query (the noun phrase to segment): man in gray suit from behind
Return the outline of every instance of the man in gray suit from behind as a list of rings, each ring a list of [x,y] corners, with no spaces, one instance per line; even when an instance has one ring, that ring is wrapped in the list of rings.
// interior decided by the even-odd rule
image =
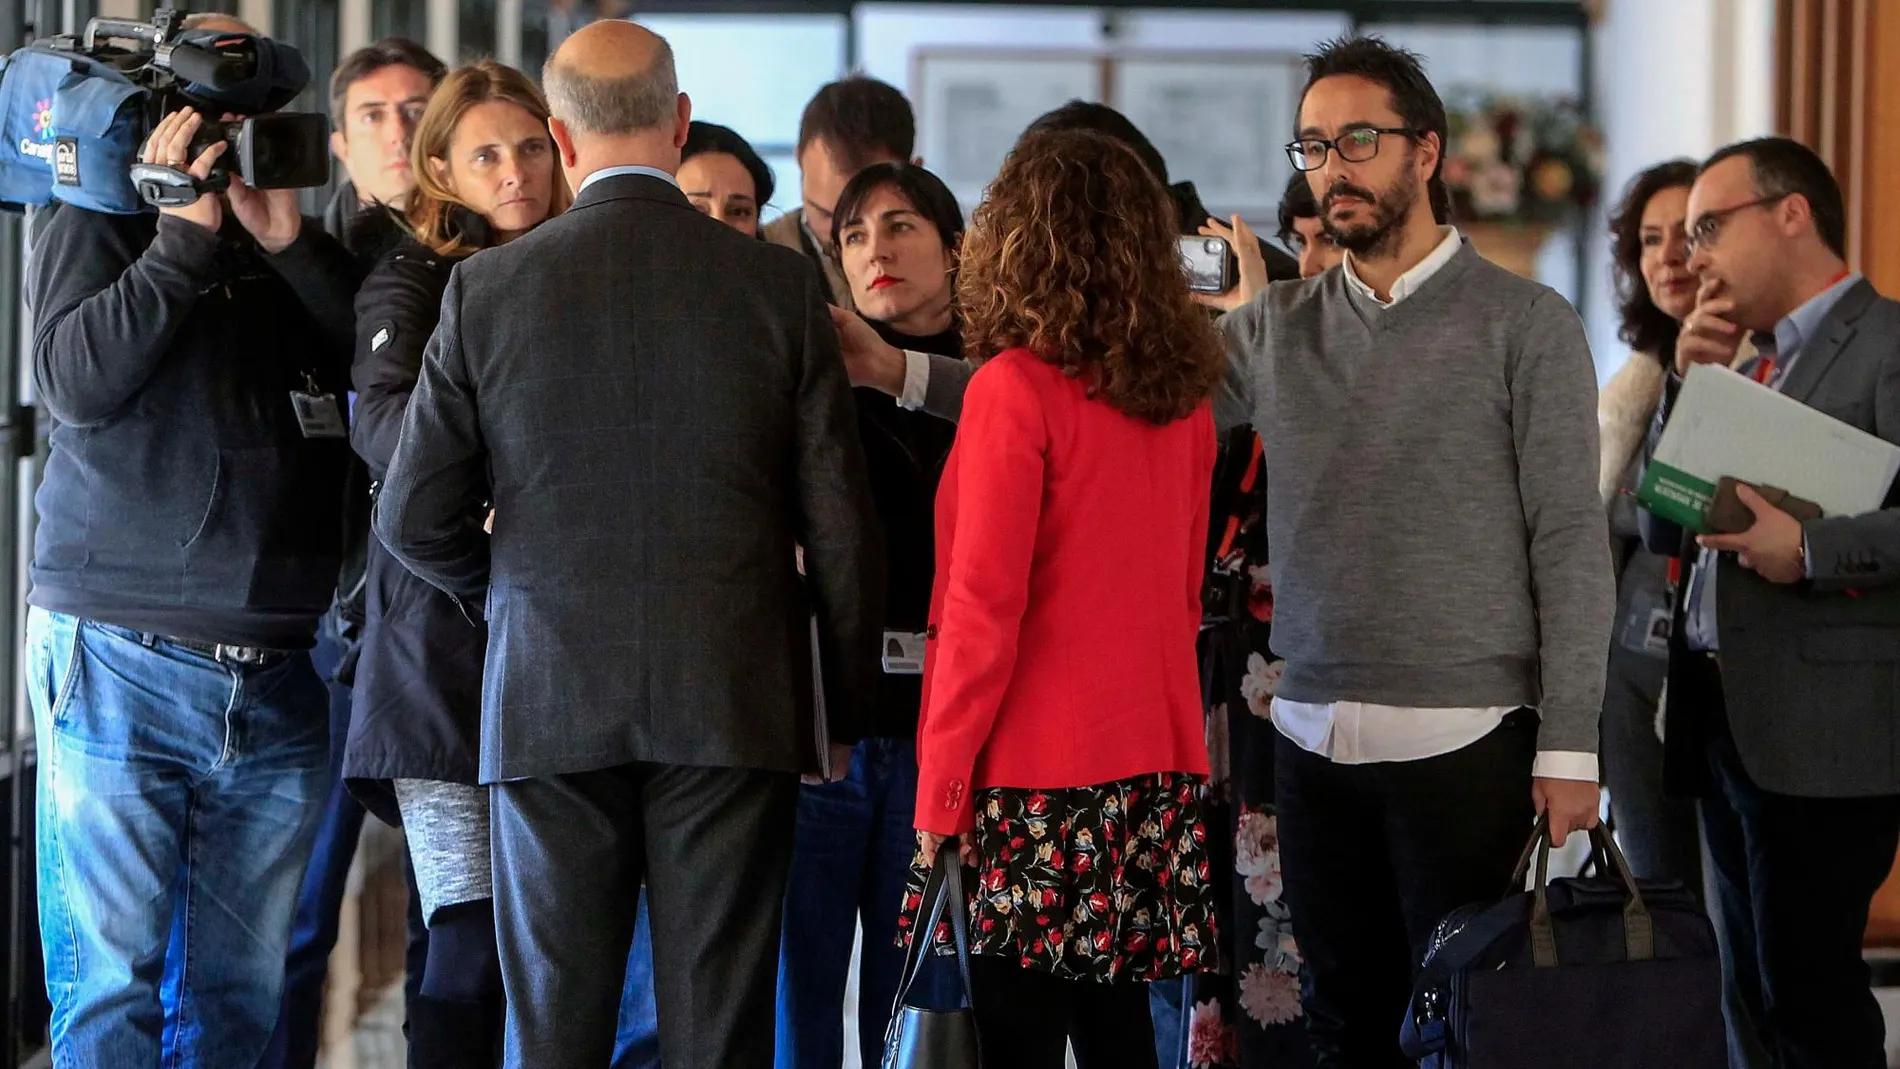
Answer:
[[[1651,521],[1650,547],[1683,557],[1667,694],[1666,767],[1672,786],[1698,794],[1711,864],[1712,910],[1723,950],[1732,1062],[1740,1065],[1884,1067],[1883,1016],[1871,993],[1861,944],[1871,902],[1900,849],[1900,500],[1890,492],[1884,511],[1800,522],[1744,489],[1754,525],[1743,534],[1686,539]],[[1745,371],[1784,395],[1888,441],[1900,442],[1900,304],[1881,296],[1844,262],[1845,216],[1840,189],[1820,158],[1797,142],[1774,138],[1732,145],[1705,163],[1688,199],[1692,270],[1701,278],[1701,296],[1677,343],[1677,367],[1728,361],[1749,332],[1763,355]]]
[[[378,508],[376,532],[404,564],[490,618],[481,762],[491,793],[498,940],[509,1002],[505,1064],[530,1069],[608,1065],[642,878],[648,886],[662,1061],[671,1069],[764,1069],[772,1064],[776,960],[799,777],[822,764],[814,713],[810,619],[817,618],[830,742],[856,742],[876,676],[883,567],[849,387],[816,272],[797,252],[744,238],[692,208],[673,180],[690,117],[666,42],[630,22],[602,21],[568,38],[544,71],[556,146],[577,198],[568,213],[455,269]],[[495,509],[492,540],[480,528],[482,501]]]

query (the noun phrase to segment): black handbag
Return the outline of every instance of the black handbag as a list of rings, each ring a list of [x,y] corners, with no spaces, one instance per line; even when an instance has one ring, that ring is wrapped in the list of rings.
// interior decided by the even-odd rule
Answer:
[[[958,839],[952,838],[942,844],[923,891],[885,1041],[881,1069],[981,1069],[982,1059],[974,1014],[969,962],[968,904],[963,891]],[[928,955],[939,919],[949,920],[962,987],[964,1008],[944,1011],[908,1006],[905,1001]]]
[[[1721,978],[1714,934],[1705,912],[1681,881],[1637,881],[1608,831],[1593,828],[1591,838],[1600,861],[1597,875],[1547,881],[1550,848],[1547,819],[1540,819],[1503,901],[1455,910],[1433,932],[1400,1033],[1403,1053],[1426,1069],[1726,1069],[1727,1051],[1720,1004]],[[1533,854],[1537,865],[1533,891],[1521,890]]]

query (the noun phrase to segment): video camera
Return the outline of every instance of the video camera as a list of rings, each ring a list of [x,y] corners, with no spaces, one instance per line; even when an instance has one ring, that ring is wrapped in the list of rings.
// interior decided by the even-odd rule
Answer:
[[[227,187],[233,173],[254,189],[319,186],[329,179],[328,122],[323,114],[277,113],[309,83],[309,69],[295,48],[250,34],[185,28],[185,13],[164,8],[149,23],[117,18],[91,18],[83,35],[58,35],[22,48],[0,62],[0,207],[18,210],[56,200],[105,213],[132,214],[156,207],[183,205]],[[182,169],[139,162],[143,142],[165,116],[189,106],[197,109],[206,120],[194,139],[186,165],[219,139],[231,144],[205,180],[196,180]],[[219,120],[227,112],[241,117],[228,123]]]

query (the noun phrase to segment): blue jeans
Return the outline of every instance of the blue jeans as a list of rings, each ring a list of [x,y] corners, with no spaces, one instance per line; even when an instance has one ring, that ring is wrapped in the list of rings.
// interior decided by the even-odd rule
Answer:
[[[853,750],[848,776],[832,784],[801,786],[793,863],[788,885],[779,977],[776,1069],[840,1069],[844,1048],[844,1006],[853,941],[862,922],[857,1018],[860,1052],[867,1064],[877,1064],[900,979],[905,952],[894,943],[909,870],[915,852],[914,805],[918,774],[914,741],[905,739],[866,739]],[[930,959],[911,996],[911,1004],[944,1010],[959,1004],[954,970],[945,961]]]
[[[312,853],[299,894],[285,970],[286,974],[280,1016],[267,1049],[258,1062],[259,1069],[312,1069],[317,1061],[328,961],[339,935],[340,910],[366,810],[347,791],[340,775],[351,710],[351,688],[333,680],[344,648],[333,629],[334,614],[326,618],[311,656],[314,668],[326,683],[329,699],[329,759],[327,767],[327,793]]]
[[[644,890],[637,912],[636,927],[625,980],[614,1056],[610,1069],[660,1069],[656,1000],[654,992],[650,920]]]
[[[1190,991],[1191,977],[1177,977],[1172,979],[1149,983],[1150,1009],[1154,1030],[1157,1053],[1157,1065],[1162,1069],[1182,1069],[1189,1064],[1184,1055],[1187,1026],[1187,1018],[1191,1013],[1193,1001]]]
[[[38,741],[38,891],[55,1067],[149,1069],[160,1064],[198,1069],[253,1069],[277,1022],[292,915],[321,810],[328,754],[325,689],[304,652],[263,668],[229,666],[129,631],[34,608],[27,615],[27,685]]]

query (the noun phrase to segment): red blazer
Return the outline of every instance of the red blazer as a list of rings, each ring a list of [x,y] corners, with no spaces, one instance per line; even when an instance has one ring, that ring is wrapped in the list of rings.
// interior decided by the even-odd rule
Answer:
[[[937,553],[918,744],[920,771],[915,820],[918,829],[950,835],[973,827],[972,794],[989,786],[1057,788],[1098,784],[1165,770],[1206,774],[1208,768],[1196,655],[1216,435],[1208,405],[1164,427],[1140,421],[1086,396],[1084,385],[1024,350],[1010,350],[985,363],[971,380],[936,504]]]

